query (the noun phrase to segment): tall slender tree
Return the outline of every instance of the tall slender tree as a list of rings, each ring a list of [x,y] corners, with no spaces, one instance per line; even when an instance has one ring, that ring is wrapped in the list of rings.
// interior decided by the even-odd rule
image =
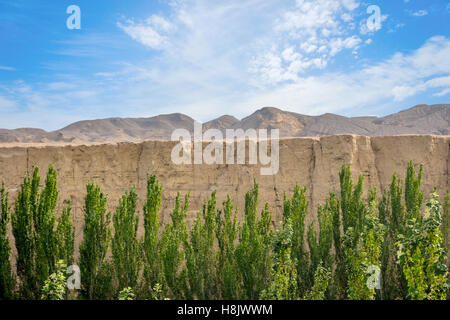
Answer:
[[[9,212],[8,194],[5,189],[3,182],[0,191],[0,300],[7,300],[12,299],[14,295],[15,279],[11,269],[10,258],[11,252],[11,248],[9,242],[8,234]]]
[[[58,220],[58,224],[56,232],[57,242],[57,249],[58,253],[57,256],[57,261],[62,260],[68,266],[72,265],[74,258],[74,248],[75,230],[72,219],[71,212],[71,203],[72,202],[68,201],[61,215]]]
[[[268,286],[270,280],[271,262],[270,252],[272,239],[272,232],[270,231],[271,221],[271,213],[267,204],[262,211],[259,220],[257,215],[259,187],[255,181],[253,188],[246,194],[245,201],[245,218],[240,232],[239,243],[236,250],[236,257],[243,281],[244,297],[248,299],[257,299],[260,295],[262,290]]]
[[[413,219],[411,218],[420,219],[421,217],[420,212],[424,197],[424,193],[420,191],[423,171],[423,165],[421,165],[418,173],[416,178],[414,166],[412,161],[409,161],[407,169],[407,173],[405,181],[405,195],[406,215],[408,219]]]
[[[189,282],[189,293],[188,297],[204,300],[217,298],[218,292],[218,284],[215,277],[216,273],[216,253],[214,249],[216,234],[215,218],[216,204],[216,192],[214,191],[207,203],[204,204],[202,213],[199,213],[190,234],[189,242],[186,242],[185,248],[187,273]]]
[[[236,213],[234,210],[231,198],[228,196],[226,201],[223,202],[223,208],[216,211],[216,236],[219,250],[218,257],[217,274],[216,276],[219,282],[220,290],[220,296],[222,299],[229,300],[238,299],[241,295],[241,279],[236,259],[235,251],[236,247],[235,243],[237,238],[238,228]]]
[[[138,279],[142,264],[141,253],[141,243],[137,237],[137,233],[139,218],[136,213],[137,195],[133,187],[130,191],[125,193],[120,200],[113,217],[114,233],[112,240],[112,254],[115,271],[115,276],[118,287],[118,291],[130,287],[135,291],[138,284]]]
[[[442,221],[441,208],[441,204],[436,193],[433,193],[427,204],[427,208],[423,219],[409,218],[406,233],[399,236],[398,248],[399,250],[399,263],[402,268],[407,281],[408,291],[407,298],[418,300],[446,300],[448,289],[448,270],[445,264],[446,252],[444,245],[444,241],[440,228]]]
[[[147,179],[147,190],[146,201],[143,208],[144,214],[144,238],[143,247],[144,269],[145,288],[144,291],[148,298],[152,296],[152,292],[155,285],[162,283],[160,259],[159,254],[160,238],[159,234],[160,228],[160,211],[162,192],[162,187],[154,174]]]
[[[110,214],[106,212],[107,198],[102,192],[99,186],[92,184],[87,184],[87,193],[85,199],[84,214],[85,222],[83,230],[84,237],[80,246],[80,265],[82,288],[82,293],[85,298],[91,300],[97,298],[104,298],[109,294],[104,291],[110,289],[108,274],[109,266],[106,262],[106,255],[110,246],[111,239]]]
[[[58,199],[57,178],[56,171],[50,164],[44,187],[39,194],[40,177],[38,168],[34,168],[32,178],[26,176],[20,190],[16,200],[15,209],[12,221],[13,231],[18,254],[17,261],[17,273],[21,280],[21,294],[23,298],[30,299],[39,299],[40,295],[40,289],[46,279],[54,271],[58,252],[55,225],[56,218],[55,211]]]
[[[184,206],[181,205],[181,196],[178,192],[175,202],[175,207],[171,215],[171,221],[166,227],[162,235],[160,249],[161,263],[161,267],[164,277],[165,285],[167,291],[167,295],[173,298],[182,298],[185,291],[186,293],[186,271],[181,269],[185,260],[185,253],[183,249],[183,245],[185,247],[188,240],[188,234],[186,221],[187,213],[189,206],[189,194],[185,196]]]
[[[292,247],[291,249],[292,261],[295,261],[297,278],[298,294],[301,296],[305,294],[308,288],[308,284],[306,282],[308,271],[308,255],[304,245],[305,243],[305,219],[308,212],[309,203],[306,197],[306,188],[300,188],[298,184],[297,184],[291,199],[285,199],[284,204],[284,219],[286,220],[290,219],[293,231],[292,240]]]

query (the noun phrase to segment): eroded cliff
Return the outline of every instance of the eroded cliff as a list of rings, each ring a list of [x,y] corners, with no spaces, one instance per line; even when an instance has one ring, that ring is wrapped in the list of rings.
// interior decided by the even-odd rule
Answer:
[[[290,195],[297,182],[302,186],[307,187],[312,209],[327,197],[330,190],[339,191],[339,178],[338,173],[343,163],[351,164],[352,173],[364,175],[366,188],[370,185],[376,185],[380,191],[388,186],[395,171],[403,180],[408,160],[424,165],[423,188],[427,197],[436,185],[440,194],[444,194],[449,184],[449,166],[450,136],[407,136],[373,137],[344,135],[316,138],[297,138],[280,140],[280,166],[278,174],[271,176],[260,176],[260,165],[174,165],[171,160],[171,152],[176,142],[152,141],[137,143],[128,143],[85,145],[0,145],[0,179],[4,182],[13,200],[25,174],[38,165],[41,169],[41,175],[45,175],[48,165],[52,164],[59,171],[60,205],[64,199],[72,199],[77,239],[77,245],[80,241],[83,222],[83,204],[86,184],[91,181],[99,184],[108,196],[110,211],[117,203],[119,198],[124,191],[135,185],[140,199],[139,207],[142,223],[142,201],[145,197],[147,176],[155,173],[163,186],[162,219],[168,221],[178,190],[183,194],[191,192],[191,201],[189,219],[190,223],[201,208],[203,202],[213,190],[217,190],[218,204],[230,194],[239,209],[243,208],[245,192],[250,189],[254,179],[260,184],[260,207],[265,201],[269,201],[276,222],[281,218],[284,192]]]

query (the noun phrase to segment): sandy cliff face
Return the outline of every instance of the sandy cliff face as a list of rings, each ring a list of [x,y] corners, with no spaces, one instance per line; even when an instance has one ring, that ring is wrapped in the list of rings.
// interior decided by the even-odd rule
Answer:
[[[355,174],[361,173],[365,176],[366,190],[368,185],[374,185],[381,189],[387,187],[394,171],[403,179],[405,175],[407,162],[412,159],[416,165],[423,164],[425,168],[423,179],[423,189],[428,195],[436,185],[441,195],[449,185],[449,166],[450,136],[417,136],[371,137],[345,135],[316,138],[304,138],[284,139],[280,141],[280,168],[278,174],[271,176],[260,176],[260,165],[174,165],[171,160],[171,152],[176,142],[151,141],[140,143],[126,143],[95,145],[56,145],[52,146],[22,145],[0,145],[0,177],[14,199],[25,174],[38,165],[41,169],[41,176],[45,175],[49,164],[53,164],[59,174],[60,202],[65,199],[72,199],[76,225],[77,243],[80,241],[83,222],[83,198],[85,194],[85,186],[90,180],[100,184],[109,198],[109,208],[113,209],[122,193],[135,184],[140,200],[139,208],[142,222],[142,201],[145,196],[147,175],[156,173],[163,186],[162,216],[164,221],[168,221],[177,191],[184,194],[191,191],[191,202],[189,220],[191,222],[207,197],[213,190],[217,190],[218,203],[225,199],[227,194],[231,195],[239,209],[243,208],[245,192],[251,188],[254,178],[260,183],[260,205],[269,200],[275,221],[280,219],[282,212],[283,193],[286,191],[289,197],[296,183],[307,187],[313,209],[326,197],[331,189],[339,191],[339,181],[338,172],[342,164],[348,163]]]

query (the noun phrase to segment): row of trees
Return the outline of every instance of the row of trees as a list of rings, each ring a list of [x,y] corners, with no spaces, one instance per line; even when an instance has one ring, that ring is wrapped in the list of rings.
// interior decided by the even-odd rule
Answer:
[[[107,212],[107,196],[95,184],[88,184],[85,200],[83,238],[79,248],[81,288],[77,298],[88,299],[313,299],[432,299],[446,299],[449,289],[447,249],[449,244],[450,220],[448,191],[442,207],[437,194],[433,192],[423,211],[424,195],[421,191],[422,166],[416,175],[413,164],[409,163],[404,184],[394,173],[390,187],[379,196],[373,187],[364,195],[362,175],[354,185],[349,166],[343,166],[339,174],[340,193],[332,192],[318,208],[315,217],[306,223],[310,208],[306,189],[296,186],[291,198],[285,194],[282,220],[276,230],[272,228],[272,216],[268,202],[259,210],[259,187],[257,183],[246,193],[243,220],[238,222],[237,212],[230,197],[218,206],[215,192],[207,199],[189,231],[186,220],[189,207],[189,193],[183,197],[178,193],[169,221],[163,228],[160,216],[162,187],[155,176],[149,177],[143,211],[144,237],[138,237],[139,214],[137,206],[138,198],[134,188],[124,193],[113,213]],[[12,211],[4,186],[1,190],[0,231],[0,299],[67,299],[65,267],[74,263],[74,228],[72,223],[70,202],[66,202],[58,220],[56,210],[58,201],[57,172],[50,166],[44,185],[41,189],[39,171],[35,168],[32,177],[25,177]],[[8,227],[10,221],[17,251],[16,272],[11,269]]]

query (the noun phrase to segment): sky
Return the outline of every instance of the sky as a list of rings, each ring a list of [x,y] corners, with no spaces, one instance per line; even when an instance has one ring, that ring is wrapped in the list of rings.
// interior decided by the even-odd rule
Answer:
[[[119,117],[147,117],[178,112],[186,114],[199,121],[207,121],[225,114],[241,118],[267,106],[309,115],[332,113],[348,116],[374,115],[383,116],[420,104],[450,103],[450,0],[135,0],[131,1],[75,0],[0,0],[0,128],[35,127],[53,131],[79,120]],[[72,4],[80,8],[80,28],[68,28],[67,21],[74,22],[67,10]]]

